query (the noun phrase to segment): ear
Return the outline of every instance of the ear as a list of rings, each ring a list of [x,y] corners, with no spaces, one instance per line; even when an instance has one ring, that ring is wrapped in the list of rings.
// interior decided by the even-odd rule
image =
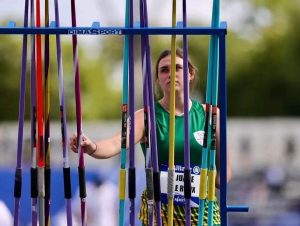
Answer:
[[[189,79],[190,81],[194,80],[195,76],[196,75],[192,72],[191,74],[189,71]]]

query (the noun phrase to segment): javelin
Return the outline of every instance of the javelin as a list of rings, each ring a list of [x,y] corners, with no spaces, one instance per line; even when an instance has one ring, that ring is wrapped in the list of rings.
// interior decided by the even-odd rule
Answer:
[[[31,122],[31,176],[31,193],[32,205],[31,203],[32,209],[31,211],[32,215],[32,226],[36,226],[37,224],[37,201],[38,193],[37,182],[38,184],[37,178],[37,174],[36,151],[36,90],[35,92],[36,86],[36,71],[35,66],[36,68],[35,59],[35,36],[31,34],[31,65],[30,78],[31,86],[30,84],[31,108],[30,114]],[[35,27],[34,4],[34,0],[30,0],[30,9],[31,19],[30,21],[31,27]]]
[[[27,50],[27,35],[23,35],[22,61],[22,65],[20,79],[20,83],[19,106],[19,115],[18,138],[17,161],[15,173],[14,196],[15,200],[14,205],[14,226],[18,226],[19,224],[19,216],[20,202],[22,187],[22,154],[23,134],[24,120],[25,100],[26,78],[26,72]],[[24,21],[24,27],[28,27],[28,0],[25,0]]]
[[[45,204],[44,200],[45,196],[45,192],[44,181],[45,181],[44,174],[45,163],[44,156],[44,149],[43,145],[44,139],[43,113],[43,100],[42,67],[42,52],[41,35],[37,33],[36,38],[36,58],[37,66],[36,64],[37,72],[36,70],[37,102],[37,123],[38,127],[37,134],[38,132],[37,144],[37,148],[38,152],[37,156],[38,162],[37,161],[38,167],[38,193],[39,201],[39,222],[40,226],[45,226],[45,213],[44,208]],[[37,28],[41,27],[40,4],[40,0],[36,0],[36,26]]]
[[[199,198],[200,200],[199,208],[198,225],[203,225],[204,209],[204,205],[207,192],[209,193],[207,199],[209,204],[208,217],[208,225],[211,226],[213,223],[213,203],[215,196],[215,178],[216,174],[215,167],[216,137],[216,122],[217,104],[218,68],[218,41],[217,37],[212,35],[211,37],[209,51],[209,59],[208,72],[206,92],[206,107],[205,111],[206,115],[205,124],[205,129],[203,145],[202,160],[201,169]],[[219,26],[219,0],[214,0],[213,4],[212,21],[212,28],[215,28]],[[210,129],[208,125],[210,120],[210,116],[212,119],[212,125]],[[210,157],[209,170],[208,169],[208,152],[210,153]],[[209,139],[211,143],[209,148],[208,141]],[[207,175],[208,177],[208,187],[207,184]]]
[[[148,55],[148,52],[146,47],[147,43],[148,45],[145,34],[141,38],[141,53],[142,63],[143,85],[143,91],[144,113],[144,132],[145,136],[144,140],[146,161],[145,167],[146,179],[147,201],[148,219],[148,225],[153,226],[153,204],[154,200],[153,177],[153,171],[151,155],[150,143],[149,138],[150,140],[149,114],[149,91],[148,76],[152,77],[150,73],[147,70],[147,64],[152,63],[147,61],[146,50]],[[146,16],[147,10],[146,6],[143,0],[140,0],[140,15],[141,27],[147,27],[147,20]]]
[[[175,175],[174,168],[174,156],[175,134],[175,82],[176,60],[176,35],[172,35],[171,40],[171,70],[170,93],[170,111],[169,134],[169,157],[168,180],[168,190],[167,188],[168,196],[168,224],[169,226],[173,226],[173,221],[174,199],[174,173]],[[175,28],[176,26],[176,0],[173,0],[172,9],[172,27]]]
[[[190,147],[189,116],[189,79],[188,56],[188,43],[187,36],[183,34],[183,61],[184,83],[184,135],[185,133],[184,142],[184,154],[185,152],[184,159],[184,186],[185,208],[185,224],[186,226],[190,226],[191,224],[191,181],[190,158]],[[186,4],[186,0],[183,0],[183,27],[186,27],[187,25]]]
[[[129,174],[128,176],[129,188],[130,210],[130,225],[133,226],[135,225],[135,208],[136,186],[136,182],[135,159],[135,130],[134,132],[135,124],[134,101],[134,45],[134,36],[130,34],[129,39],[129,94],[129,113],[130,117],[129,138]],[[129,25],[132,29],[133,25],[133,0],[130,0],[129,9]]]
[[[217,141],[216,138],[217,116],[217,112],[218,106],[217,108],[218,96],[218,65],[219,67],[218,54],[219,44],[217,36],[213,35],[211,38],[210,46],[213,50],[212,53],[213,53],[212,80],[211,88],[212,98],[211,102],[212,108],[212,116],[211,137],[210,158],[208,174],[208,198],[207,196],[208,204],[208,226],[213,226],[213,210],[215,195],[215,189],[216,167],[215,163],[216,155],[216,146]],[[220,0],[214,0],[213,3],[212,23],[212,27],[215,28],[219,27],[220,13]]]
[[[148,84],[149,100],[150,127],[151,134],[150,138],[151,148],[151,155],[153,167],[153,177],[154,199],[155,203],[156,223],[157,226],[162,226],[161,215],[161,201],[160,178],[160,173],[158,163],[157,137],[156,134],[156,123],[154,98],[153,83],[152,77],[150,49],[149,35],[144,36],[145,42],[145,47],[146,67]],[[144,24],[146,28],[148,25],[147,4],[147,0],[143,0]]]
[[[127,34],[124,38],[124,47],[123,52],[124,50],[123,61],[123,82],[122,105],[122,121],[121,144],[121,165],[119,173],[120,180],[119,189],[119,226],[123,226],[124,224],[125,201],[126,183],[126,159],[127,137],[127,126],[128,92],[128,58],[129,38]],[[125,27],[129,27],[129,0],[126,0],[125,21]]]
[[[44,138],[45,158],[45,225],[50,226],[50,201],[51,193],[50,195],[51,179],[50,154],[50,93],[49,70],[49,35],[45,35],[44,52],[44,89],[45,87],[44,93],[45,91],[44,98],[44,106],[45,134]],[[45,27],[49,27],[49,1],[45,0]]]
[[[72,35],[73,51],[73,58],[75,73],[75,90],[76,112],[77,135],[78,152],[79,158],[78,172],[79,174],[79,184],[81,204],[81,220],[82,226],[86,226],[87,224],[86,201],[86,193],[85,174],[84,153],[82,148],[80,144],[81,144],[82,138],[82,120],[81,105],[80,82],[80,76],[79,67],[78,52],[77,39],[77,35]],[[75,0],[71,0],[71,7],[72,23],[72,27],[76,27],[76,13]]]
[[[69,161],[69,153],[67,149],[67,134],[66,117],[65,96],[64,92],[63,71],[63,64],[62,57],[61,44],[60,35],[56,35],[57,56],[58,72],[59,96],[60,110],[61,132],[62,138],[63,160],[63,164],[64,186],[64,194],[65,198],[66,206],[67,226],[72,226],[72,218],[71,197],[72,197],[71,190],[71,181]],[[56,26],[59,27],[60,25],[58,0],[54,1],[55,12],[55,16]]]

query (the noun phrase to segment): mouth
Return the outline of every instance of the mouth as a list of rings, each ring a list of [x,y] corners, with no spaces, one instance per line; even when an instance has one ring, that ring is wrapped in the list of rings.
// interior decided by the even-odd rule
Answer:
[[[175,85],[181,84],[180,83],[180,82],[176,80],[175,81]],[[171,83],[171,81],[169,81],[165,84],[170,85]]]

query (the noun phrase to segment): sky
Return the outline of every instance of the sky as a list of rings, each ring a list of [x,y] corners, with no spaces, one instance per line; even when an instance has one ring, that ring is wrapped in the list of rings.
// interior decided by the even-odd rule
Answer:
[[[93,21],[99,21],[104,26],[121,26],[124,24],[125,0],[76,0],[77,24],[83,26],[87,26],[91,25]],[[150,0],[148,3],[148,13],[150,26],[171,26],[172,0]],[[221,20],[231,21],[230,24],[235,28],[238,21],[242,20],[250,6],[247,0],[228,0],[224,1],[221,1]],[[188,21],[199,21],[199,24],[210,25],[210,21],[212,8],[212,0],[198,1],[200,0],[187,0],[187,9]],[[24,0],[0,0],[0,19],[6,18],[10,20],[22,20],[24,8]],[[59,0],[60,10],[61,26],[70,26],[70,0]],[[181,9],[182,1],[177,1],[177,16],[178,20],[181,20]],[[50,20],[54,20],[54,12],[53,8],[54,2],[50,0]],[[134,0],[136,6],[138,7],[138,0]],[[43,1],[41,0],[42,7],[43,9]],[[139,18],[137,14],[135,18]]]
[[[77,19],[84,27],[90,25],[92,21],[100,21],[103,26],[108,25],[122,25],[124,20],[125,6],[125,0],[76,0]],[[170,1],[152,0],[148,2],[148,10],[150,23],[154,17],[156,22],[162,25],[162,21],[167,26],[171,24],[171,12],[172,2]],[[24,7],[24,0],[0,0],[0,18],[9,18],[13,20],[22,18]],[[188,14],[190,18],[197,16],[199,19],[208,18],[211,13],[211,6],[208,2],[203,4],[196,0],[188,0]],[[70,0],[59,0],[60,8],[60,12],[62,21],[62,25],[66,25],[70,24]],[[54,0],[48,1],[53,13]],[[181,1],[177,2],[177,10],[179,13]],[[49,18],[54,18],[54,14],[52,13]],[[138,0],[135,0],[137,7],[138,5]],[[42,6],[44,1],[41,1]],[[178,14],[178,16],[182,14]]]
[[[268,26],[272,21],[270,12],[266,9],[261,8],[257,9],[253,6],[249,0],[221,0],[221,4],[220,17],[221,21],[227,21],[228,29],[242,34],[246,32],[246,35],[253,34],[252,26]],[[124,26],[125,8],[125,0],[76,0],[77,26],[90,26],[95,21],[100,22],[101,26]],[[206,26],[210,26],[212,7],[212,0],[187,0],[187,18],[188,24],[193,22],[193,25]],[[148,0],[148,6],[149,26],[171,26],[172,0]],[[0,0],[0,20],[3,19],[15,21],[23,21],[24,7],[24,0]],[[70,0],[59,0],[61,26],[71,26],[70,4]],[[177,20],[182,21],[182,0],[177,0]],[[50,0],[50,21],[54,21],[54,0]],[[139,19],[138,10],[135,10],[135,21]],[[137,9],[140,0],[133,0]],[[44,7],[44,1],[41,0],[42,10]],[[249,25],[250,20],[252,24],[250,28],[244,25]],[[0,26],[4,26],[2,23]]]
[[[82,27],[91,26],[94,21],[100,22],[101,26],[107,27],[120,26],[124,26],[125,10],[125,0],[77,0],[76,4],[77,26]],[[253,27],[244,26],[246,21],[253,21],[257,20],[257,24],[268,22],[268,14],[266,10],[255,12],[250,0],[221,0],[220,21],[227,21],[228,29],[238,32],[248,38],[250,34],[257,34],[257,32],[253,32]],[[172,23],[172,0],[147,0],[148,8],[149,26],[162,26],[169,27]],[[212,9],[212,0],[187,0],[187,18],[188,24],[192,23],[199,26],[210,26]],[[1,24],[1,20],[18,21],[17,26],[22,26],[25,0],[0,0],[0,26],[5,26],[5,24]],[[71,13],[70,0],[59,0],[60,20],[61,26],[71,26]],[[84,44],[91,57],[93,57],[91,50],[100,43],[96,36],[79,36],[78,40]],[[177,0],[177,21],[182,21],[182,0]],[[54,21],[54,0],[49,0],[50,14],[50,21]],[[139,15],[139,0],[133,0],[136,7],[135,12],[135,21],[138,21]],[[40,0],[41,6],[42,22],[43,20],[44,0]]]

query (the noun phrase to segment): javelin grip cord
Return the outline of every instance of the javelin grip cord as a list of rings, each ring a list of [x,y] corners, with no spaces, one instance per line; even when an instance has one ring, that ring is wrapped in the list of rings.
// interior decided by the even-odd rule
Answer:
[[[71,181],[70,168],[63,168],[64,182],[64,194],[66,199],[70,199],[72,197],[71,190]]]
[[[86,191],[85,176],[85,168],[83,167],[78,167],[79,181],[80,197],[81,198],[86,198]]]
[[[128,175],[129,179],[128,177],[129,187],[129,198],[131,199],[135,199],[136,195],[136,188],[135,184],[136,180],[136,173],[135,168],[129,168]]]

